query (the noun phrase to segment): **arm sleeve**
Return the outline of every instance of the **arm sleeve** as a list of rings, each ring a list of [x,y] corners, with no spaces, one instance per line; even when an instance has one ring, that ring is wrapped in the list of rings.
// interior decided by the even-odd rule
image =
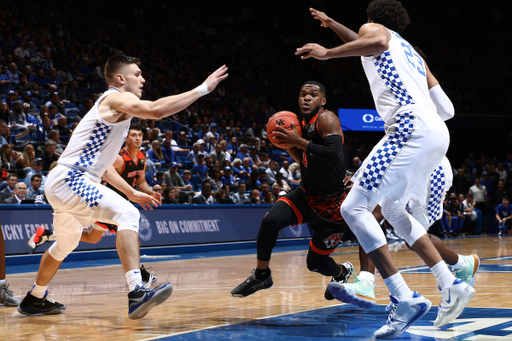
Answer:
[[[310,142],[307,147],[307,155],[312,154],[320,159],[324,162],[330,165],[335,165],[340,162],[344,161],[344,154],[343,137],[340,135],[330,135],[323,139],[326,146],[312,143],[314,142]]]
[[[439,84],[430,89],[429,92],[430,96],[434,103],[437,109],[439,116],[445,121],[452,118],[454,115],[454,107],[451,101],[443,90]]]

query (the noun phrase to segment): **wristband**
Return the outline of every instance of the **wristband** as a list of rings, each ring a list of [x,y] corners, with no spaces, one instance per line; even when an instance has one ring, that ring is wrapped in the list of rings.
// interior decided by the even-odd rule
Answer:
[[[199,94],[201,96],[207,95],[209,93],[207,85],[203,82],[200,86],[196,87],[195,89]]]

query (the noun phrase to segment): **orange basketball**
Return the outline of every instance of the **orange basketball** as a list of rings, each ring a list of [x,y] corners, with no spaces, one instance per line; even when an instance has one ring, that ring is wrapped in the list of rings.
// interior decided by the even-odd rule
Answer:
[[[301,124],[296,114],[292,112],[288,111],[280,111],[270,117],[266,127],[269,140],[277,147],[285,149],[292,147],[284,144],[280,144],[276,141],[272,139],[273,131],[278,129],[275,127],[280,126],[288,130],[292,130],[292,123],[294,123],[300,135],[301,135],[302,129]]]

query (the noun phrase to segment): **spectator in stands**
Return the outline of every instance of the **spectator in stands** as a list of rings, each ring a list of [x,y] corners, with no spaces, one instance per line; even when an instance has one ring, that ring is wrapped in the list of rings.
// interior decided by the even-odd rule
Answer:
[[[224,201],[226,197],[226,193],[222,190],[219,190],[215,192],[214,191],[213,198],[214,196],[214,200],[213,204],[222,204],[226,203]]]
[[[231,137],[230,143],[226,145],[226,151],[229,155],[230,153],[230,158],[233,159],[235,158],[238,152],[238,142],[236,137]]]
[[[14,134],[18,134],[28,129],[28,124],[26,120],[26,116],[23,110],[22,106],[22,102],[18,100],[16,100],[13,105],[10,117],[11,130],[12,130]]]
[[[475,203],[474,207],[478,209],[483,213],[485,214],[486,210],[487,202],[488,199],[486,187],[482,185],[481,185],[479,177],[475,177],[474,182],[475,180],[475,185],[471,186],[469,190],[469,194],[471,194]],[[485,221],[485,217],[484,215],[484,219]]]
[[[208,173],[208,168],[205,163],[205,154],[201,151],[199,151],[197,155],[197,163],[193,166],[191,171],[193,176],[194,175],[199,175],[201,181],[203,181],[210,177]]]
[[[202,191],[197,194],[196,194],[192,200],[193,205],[194,204],[213,204],[214,200],[213,196],[211,195],[212,191],[211,186],[209,180],[204,180],[202,183]]]
[[[214,137],[214,141],[218,143],[220,140],[220,135],[217,131],[217,124],[214,122],[213,121],[210,125],[210,131]]]
[[[60,137],[63,139],[64,143],[67,143],[69,138],[71,134],[71,131],[67,124],[67,117],[64,115],[60,115],[57,126],[52,127],[59,131]]]
[[[176,188],[172,187],[166,187],[162,194],[162,204],[178,204],[177,197],[178,192]]]
[[[76,102],[79,103],[79,104],[84,102],[85,98],[84,94],[80,89],[76,80],[72,80],[69,84],[69,91],[73,94],[76,99]],[[93,104],[95,102],[94,97],[94,94],[93,94],[90,96],[94,98],[90,98]]]
[[[227,184],[223,184],[221,190],[225,193],[225,197],[222,199],[222,203],[225,204],[235,204],[235,203],[232,197],[231,192],[230,186]]]
[[[55,154],[59,157],[61,156],[64,151],[65,144],[63,147],[62,141],[60,139],[60,134],[59,130],[52,129],[50,132],[48,139],[48,141],[52,141],[56,143],[56,147]],[[61,118],[63,117],[62,115]]]
[[[490,204],[490,202],[494,188],[492,183],[489,178],[487,171],[483,171],[480,180],[481,185],[485,187],[486,189],[488,201]]]
[[[37,126],[36,133],[38,142],[44,142],[48,140],[50,136],[50,133],[52,129],[52,123],[50,118],[48,117],[43,117],[42,120],[42,124]]]
[[[165,164],[170,165],[174,162],[177,162],[176,158],[176,154],[172,147],[171,140],[173,139],[169,139],[165,138],[163,142],[163,146],[161,148],[162,154],[164,158]],[[178,162],[179,168],[183,166],[179,163]]]
[[[40,188],[42,184],[42,176],[39,174],[34,174],[30,179],[31,184],[27,191],[26,198],[29,199],[36,199],[36,197],[42,194],[43,194],[43,192]]]
[[[260,196],[260,191],[257,189],[253,189],[250,194],[248,199],[243,202],[243,204],[259,204],[261,203]]]
[[[14,101],[16,100],[17,96],[16,92],[13,90],[8,90],[6,94],[6,97],[1,101],[7,103],[9,110],[12,110],[13,104],[14,106]]]
[[[2,119],[0,119],[0,147],[3,145],[8,143],[7,139],[3,136],[6,132],[8,128],[6,121]],[[5,105],[7,104],[3,103],[1,104],[7,106]]]
[[[22,155],[19,156],[16,161],[15,165],[16,169],[24,169],[28,167],[30,168],[33,164],[34,160],[36,159],[34,146],[30,144],[29,144],[24,147]]]
[[[1,120],[7,124],[9,122],[10,118],[10,110],[8,104],[5,102],[1,102],[0,105],[0,120]]]
[[[276,179],[276,175],[279,171],[279,165],[277,161],[271,159],[269,168],[265,171],[266,174],[266,178],[269,183],[275,183]]]
[[[171,148],[176,152],[188,152],[189,150],[184,148],[180,148],[178,145],[177,141],[173,138],[173,131],[171,130],[167,130],[165,133],[165,139],[171,141]]]
[[[288,182],[293,182],[293,175],[291,171],[289,169],[289,165],[288,161],[284,161],[283,160],[281,169],[278,171],[283,175],[283,179]]]
[[[189,152],[187,156],[187,160],[189,161],[194,165],[198,162],[198,158],[199,152],[202,152],[204,141],[201,139],[200,139],[193,144],[193,149]]]
[[[499,181],[503,181],[505,184],[507,181],[508,175],[503,164],[504,163],[498,163],[498,167],[496,171],[499,175]]]
[[[34,77],[34,82],[38,88],[39,90],[48,89],[48,84],[45,79],[46,77],[44,69],[42,69],[40,68],[37,72],[37,73]]]
[[[0,147],[0,151],[1,163],[5,171],[13,171],[17,168],[15,167],[16,159],[14,157],[12,148],[12,144],[8,143],[5,144],[4,144]]]
[[[223,184],[227,184],[230,186],[236,186],[237,182],[237,181],[233,175],[232,172],[232,167],[230,166],[225,166],[224,169],[224,173],[221,179],[223,183]]]
[[[474,229],[476,234],[480,234],[483,233],[483,213],[478,209],[474,208],[475,203],[474,203],[472,195],[468,193],[462,202],[462,206],[464,213],[465,211],[466,216],[469,216],[472,222],[476,223],[476,228]]]
[[[180,131],[180,133],[178,137],[178,145],[183,146],[193,147],[191,142],[187,137],[187,133],[184,131]]]
[[[41,124],[42,122],[41,117],[40,117],[38,112],[36,111],[32,113],[30,112],[31,108],[31,107],[30,103],[26,102],[24,103],[23,104],[23,111],[26,117],[26,119],[28,126],[33,125],[34,127],[34,135],[32,139],[35,140],[37,139],[37,135],[35,130],[37,125]]]
[[[9,173],[6,178],[6,181],[7,185],[4,189],[0,191],[0,203],[4,201],[6,199],[13,196],[15,187],[18,182],[18,175],[15,173]]]
[[[192,176],[192,172],[189,170],[184,170],[183,175],[183,182],[185,185],[186,186],[190,186],[191,190],[194,190],[193,185],[191,181]]]
[[[273,195],[271,191],[266,191],[265,193],[264,191],[264,196],[262,202],[264,204],[274,204],[275,202],[274,196]]]
[[[239,168],[240,170],[238,174],[238,178],[239,177],[241,182],[245,182],[250,176],[253,172],[257,170],[257,168],[251,166],[251,160],[249,157],[245,157],[242,162],[242,164]],[[259,175],[259,174],[260,173],[256,174]]]
[[[358,158],[357,156],[353,158],[352,163],[352,167],[349,168],[350,171],[354,173],[357,171],[362,164],[362,162],[359,157]]]
[[[83,104],[83,108],[79,111],[78,116],[80,116],[82,118],[88,113],[93,106],[93,103],[91,99],[89,98],[88,98],[84,100]]]
[[[146,173],[145,178],[146,176],[146,181],[150,186],[154,186],[155,179],[157,171],[155,164],[151,161],[147,155],[146,148],[142,147],[141,146],[140,150],[143,154],[145,158],[146,164]]]
[[[245,193],[246,189],[246,185],[244,183],[240,183],[238,186],[238,191],[232,195],[233,201],[237,204],[242,204],[247,200],[249,196]]]
[[[44,162],[42,158],[36,158],[33,162],[33,164],[30,171],[26,174],[25,179],[24,181],[27,186],[27,189],[31,184],[31,179],[33,175],[41,175],[42,179],[40,190],[44,191],[44,186],[46,179],[46,177],[42,172],[44,166]]]
[[[499,236],[508,235],[508,231],[507,230],[511,228],[512,224],[512,206],[509,205],[509,199],[506,195],[502,201],[502,203],[498,205],[495,209],[496,219],[498,223],[499,231]]]
[[[239,150],[237,154],[236,152],[235,158],[239,158],[239,159],[243,160],[249,156],[248,149],[248,145],[244,143],[243,143],[239,146]]]
[[[27,191],[27,187],[25,183],[23,182],[17,182],[14,188],[13,195],[13,196],[7,198],[2,201],[2,204],[21,204],[22,201],[26,199]]]
[[[276,185],[276,184],[280,186],[283,191],[287,192],[287,193],[291,191],[291,189],[287,182],[285,181],[282,173],[281,172],[277,172],[276,175],[276,180],[272,185],[272,187]]]
[[[292,179],[289,183],[300,184],[301,178],[300,167],[298,163],[294,162],[289,166],[289,170],[292,174]]]
[[[32,93],[37,96],[39,93],[39,91],[37,87],[34,83],[27,80],[27,78],[26,74],[22,73],[19,77],[20,82],[16,85],[15,89],[18,93],[22,94],[23,93],[30,92],[30,96]]]
[[[5,71],[5,75],[9,78],[10,82],[10,85],[14,88],[16,87],[19,82],[19,74],[17,65],[13,62],[11,62],[8,67],[9,68]]]
[[[221,174],[219,168],[215,167],[213,167],[211,173],[208,173],[212,175],[211,176],[210,182],[212,187],[212,191],[215,192],[222,189],[223,183],[221,176]]]
[[[490,188],[486,186],[489,194],[492,194],[493,190],[498,187],[498,185],[500,178],[500,173],[497,172],[496,167],[494,163],[492,163],[489,165],[489,169],[488,176],[490,181],[492,185],[492,188]]]
[[[44,171],[48,171],[50,167],[50,166],[53,162],[58,160],[59,158],[55,153],[56,147],[56,143],[53,141],[47,141],[45,144],[44,151],[38,156],[43,159],[44,163],[43,169]]]
[[[246,184],[246,188],[248,191],[252,191],[254,189],[260,189],[259,174],[259,173],[258,169],[254,169],[250,174],[250,176],[244,183]]]
[[[61,100],[58,92],[53,92],[52,94],[51,92],[50,100],[44,104],[48,107],[49,107],[50,115],[52,111],[51,105],[55,105],[57,109],[57,112],[62,115],[66,115],[66,109],[64,104]],[[52,115],[49,117],[53,119]]]
[[[223,161],[226,160],[226,154],[222,149],[222,145],[219,141],[219,143],[217,143],[214,151],[209,154],[210,157],[212,157],[212,161],[214,162],[218,160],[221,165]]]
[[[165,163],[165,159],[163,155],[160,142],[157,140],[153,140],[151,148],[147,153],[149,159],[154,162],[154,163],[157,168],[168,167],[169,165]]]
[[[14,88],[15,87],[11,86],[11,82],[9,78],[6,74],[2,73],[0,73],[0,93],[5,93],[9,90],[13,90]]]
[[[56,68],[52,67],[51,67],[48,72],[48,74],[45,78],[46,81],[48,85],[54,84],[58,89],[59,87],[59,86],[62,81],[62,79],[57,75],[57,71]],[[66,112],[62,113],[65,114],[65,113]]]
[[[178,172],[179,166],[180,165],[176,162],[172,162],[169,167],[169,170],[165,172],[165,180],[168,185],[176,188],[181,191],[190,191],[193,189],[191,184],[187,185],[186,185]]]

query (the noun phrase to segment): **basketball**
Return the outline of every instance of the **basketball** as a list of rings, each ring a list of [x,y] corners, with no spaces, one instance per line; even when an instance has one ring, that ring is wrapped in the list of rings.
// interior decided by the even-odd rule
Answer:
[[[280,111],[270,117],[266,127],[269,140],[277,147],[286,149],[292,147],[284,144],[280,144],[276,141],[272,139],[273,131],[277,130],[276,127],[280,126],[288,130],[292,130],[292,123],[294,123],[298,131],[299,135],[301,135],[302,129],[301,124],[296,114],[292,112],[288,111]]]

